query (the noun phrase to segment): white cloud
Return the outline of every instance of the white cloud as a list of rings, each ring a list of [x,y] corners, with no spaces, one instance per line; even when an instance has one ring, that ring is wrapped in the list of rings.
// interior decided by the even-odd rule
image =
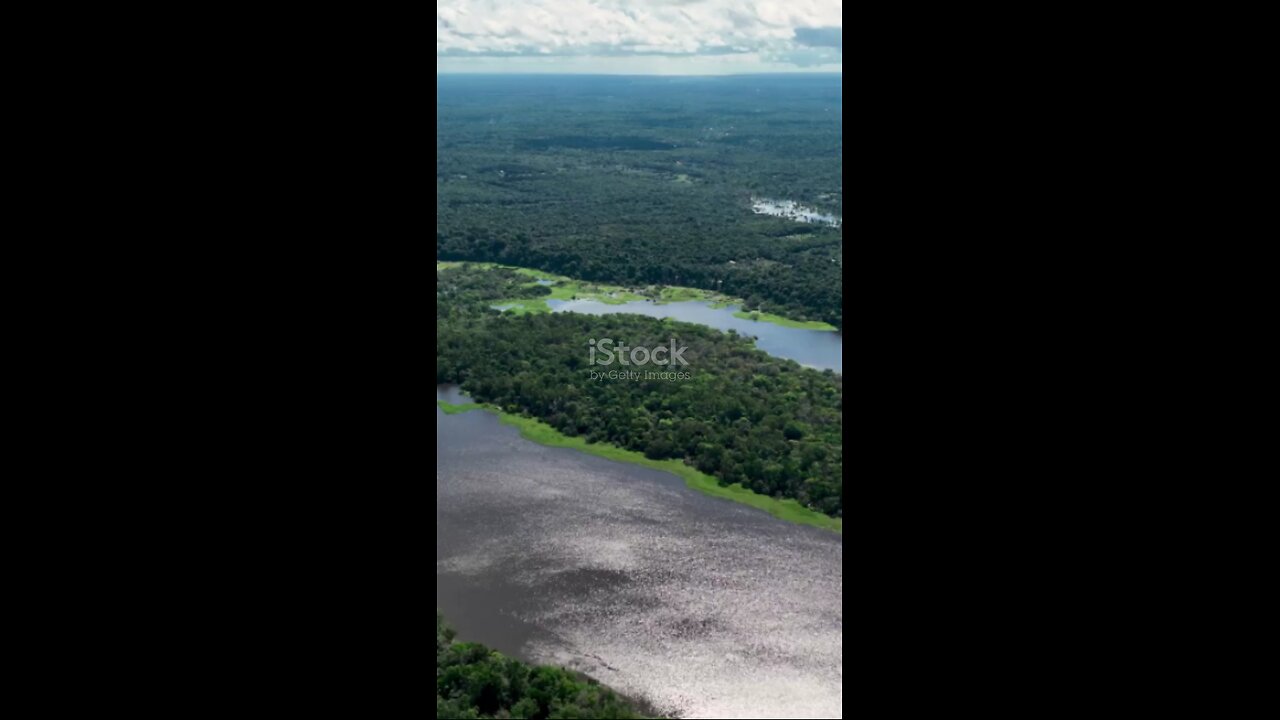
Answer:
[[[458,67],[464,59],[509,58],[508,62],[495,64],[514,66],[518,58],[563,58],[572,60],[623,58],[641,59],[662,57],[690,59],[689,67],[712,65],[786,64],[805,44],[797,41],[797,30],[802,38],[839,36],[842,23],[840,0],[441,0],[437,2],[437,66]],[[740,56],[749,63],[726,62],[727,56]],[[840,64],[838,45],[835,53],[823,56]],[[492,61],[477,64],[493,67]]]

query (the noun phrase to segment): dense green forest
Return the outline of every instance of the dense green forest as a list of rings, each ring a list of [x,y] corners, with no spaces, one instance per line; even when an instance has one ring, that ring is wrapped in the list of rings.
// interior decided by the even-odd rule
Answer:
[[[790,200],[837,215],[842,214],[842,89],[839,77],[675,78],[441,78],[437,81],[437,259],[491,261],[540,269],[584,280],[629,285],[666,284],[714,290],[745,299],[748,308],[842,327],[842,230],[752,213],[753,197]]]
[[[481,270],[465,266],[437,271],[437,383],[458,383],[477,401],[495,404],[509,412],[539,418],[563,433],[640,452],[653,459],[679,459],[726,484],[738,483],[761,494],[798,500],[806,506],[835,517],[842,517],[842,377],[810,369],[756,350],[750,339],[696,325],[633,315],[590,316],[571,313],[516,316],[489,310],[488,302],[515,297],[531,297],[547,292],[546,287],[527,287],[529,279],[508,270]],[[590,365],[589,340],[608,338],[634,346],[684,345],[687,367],[646,367],[654,371],[685,371],[686,379],[592,380],[591,371],[629,369],[616,364],[608,368]]]
[[[593,718],[603,720],[641,717],[630,704],[611,690],[564,670],[550,667],[533,667],[490,650],[479,644],[454,642],[454,632],[447,627],[441,614],[437,610],[437,719],[501,718],[548,719]]]

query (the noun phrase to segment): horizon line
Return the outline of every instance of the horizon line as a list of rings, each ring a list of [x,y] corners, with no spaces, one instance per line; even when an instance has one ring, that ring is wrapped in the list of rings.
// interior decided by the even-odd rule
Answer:
[[[823,71],[819,70],[807,71],[773,71],[734,73],[622,73],[598,72],[541,72],[507,71],[503,72],[483,71],[437,71],[437,76],[473,76],[477,75],[490,76],[584,76],[605,77],[614,76],[637,77],[750,77],[767,75],[772,76],[819,75],[843,75],[842,71]]]

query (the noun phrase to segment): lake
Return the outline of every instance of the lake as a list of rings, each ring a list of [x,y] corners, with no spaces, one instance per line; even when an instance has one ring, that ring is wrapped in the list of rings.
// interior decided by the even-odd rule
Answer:
[[[829,369],[842,374],[842,338],[841,333],[785,327],[766,322],[734,317],[741,308],[735,305],[714,309],[710,303],[699,301],[676,302],[663,304],[639,301],[616,305],[590,300],[548,300],[548,304],[554,312],[574,312],[596,315],[624,313],[644,315],[657,318],[669,318],[703,325],[724,331],[733,330],[742,335],[755,338],[756,347],[775,357],[794,360],[802,365],[821,370]]]
[[[575,668],[663,710],[687,717],[842,717],[842,536],[786,523],[746,506],[697,494],[672,475],[527,441],[487,411],[448,416],[437,408],[437,603],[464,640],[478,641],[521,659]],[[455,403],[468,402],[456,387],[437,387],[437,398]]]

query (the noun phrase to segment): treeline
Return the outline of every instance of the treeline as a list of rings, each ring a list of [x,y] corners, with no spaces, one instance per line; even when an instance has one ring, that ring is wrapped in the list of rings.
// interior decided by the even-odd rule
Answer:
[[[480,269],[468,266],[460,266],[438,271],[436,303],[438,314],[451,308],[474,311],[483,308],[485,303],[502,300],[544,297],[551,294],[551,289],[535,284],[532,279],[507,268]]]
[[[674,229],[657,220],[626,231],[591,231],[581,214],[544,224],[545,231],[530,226],[540,221],[527,210],[502,220],[508,211],[487,207],[484,221],[471,218],[463,228],[450,228],[444,212],[437,233],[437,259],[482,261],[533,268],[584,280],[628,286],[677,285],[716,291],[744,299],[744,307],[800,320],[817,320],[842,328],[842,281],[838,240],[765,237],[758,240],[736,228],[700,228],[690,223]],[[718,251],[711,244],[722,243]]]
[[[666,82],[596,83],[590,80],[530,79],[516,82],[495,80],[439,87],[437,118],[437,259],[497,262],[535,268],[589,281],[628,285],[681,285],[719,291],[745,299],[748,308],[842,327],[842,231],[751,213],[751,197],[783,199],[842,214],[840,84],[829,80],[723,79],[692,86]]]
[[[479,644],[454,642],[454,632],[447,627],[441,614],[437,610],[437,719],[520,718],[537,720],[567,718],[597,718],[603,720],[642,717],[628,702],[609,689],[561,669],[549,667],[533,667],[490,650]]]
[[[457,383],[477,401],[496,404],[506,411],[538,418],[565,434],[641,452],[653,459],[678,459],[728,484],[739,483],[761,494],[799,500],[803,505],[835,517],[842,517],[842,377],[804,368],[793,362],[773,358],[754,348],[750,339],[695,325],[632,315],[589,316],[570,313],[515,317],[490,311],[480,301],[468,306],[437,306],[437,383]],[[685,366],[591,365],[590,341],[607,339],[633,347],[684,346]],[[461,287],[471,287],[470,297],[494,299],[477,289],[491,272],[459,268],[438,273],[438,296],[462,297]],[[640,371],[641,379],[592,380],[592,371]],[[686,372],[687,379],[644,379],[644,372]]]

